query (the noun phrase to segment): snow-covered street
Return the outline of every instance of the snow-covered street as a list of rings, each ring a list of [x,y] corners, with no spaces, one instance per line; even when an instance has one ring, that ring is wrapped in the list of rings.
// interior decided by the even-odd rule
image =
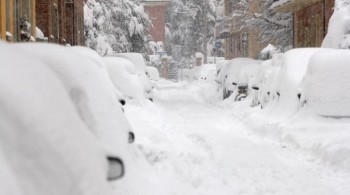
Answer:
[[[154,94],[155,102],[144,105],[133,103],[126,104],[125,113],[136,135],[136,143],[152,166],[163,178],[151,178],[157,176],[149,175],[150,180],[162,180],[162,183],[151,188],[161,188],[170,194],[202,195],[206,194],[211,195],[216,194],[220,195],[245,194],[327,194],[348,194],[350,190],[350,173],[344,170],[335,169],[326,165],[309,154],[283,143],[267,138],[263,138],[250,129],[248,125],[238,120],[236,116],[241,112],[221,103],[209,102],[202,97],[203,89],[198,84],[174,83],[163,81],[157,87]],[[138,194],[144,194],[141,190]]]

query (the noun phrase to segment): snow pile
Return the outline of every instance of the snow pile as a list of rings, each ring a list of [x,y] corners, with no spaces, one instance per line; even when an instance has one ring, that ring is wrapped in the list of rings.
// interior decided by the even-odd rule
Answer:
[[[117,57],[111,56],[106,56],[108,57],[103,57],[103,60],[106,66],[109,73],[111,79],[115,87],[120,91],[127,97],[133,99],[140,100],[138,101],[145,99],[143,86],[138,76],[137,76],[134,64],[130,61],[124,58]]]
[[[346,50],[332,50],[330,51],[325,51],[319,52],[313,55],[310,61],[308,71],[305,77],[305,84],[304,93],[308,108],[312,109],[317,114],[322,116],[345,117],[350,117],[350,87],[349,85],[350,81],[349,77],[350,71],[350,51]]]
[[[269,43],[267,47],[266,47],[260,52],[259,57],[262,60],[267,60],[272,58],[274,54],[278,53],[278,51],[276,47],[270,44]]]
[[[36,29],[36,38],[38,39],[47,40],[48,38],[44,36],[43,32],[41,30],[41,28],[40,30],[37,26]]]
[[[322,47],[327,48],[340,48],[349,49],[350,46],[348,38],[350,31],[350,6],[339,6],[338,4],[338,6],[335,10],[329,22],[328,31],[328,32],[322,44]]]

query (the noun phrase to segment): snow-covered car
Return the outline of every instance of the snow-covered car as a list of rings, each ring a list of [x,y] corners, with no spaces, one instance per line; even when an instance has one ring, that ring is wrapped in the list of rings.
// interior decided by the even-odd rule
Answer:
[[[146,71],[151,81],[158,81],[160,78],[158,69],[154,67],[148,66],[146,66]]]
[[[21,195],[28,194],[45,195],[49,194],[58,195],[69,195],[73,194],[82,195],[98,195],[103,194],[112,195],[113,191],[107,179],[117,179],[123,175],[123,163],[118,157],[110,155],[104,148],[93,132],[89,130],[86,124],[77,111],[76,105],[72,100],[72,94],[67,92],[67,88],[57,72],[48,65],[48,61],[40,58],[25,46],[4,44],[0,42],[0,137],[0,173],[1,177],[0,194],[10,194]],[[38,50],[42,46],[33,46]]]
[[[246,66],[251,66],[256,67],[256,66],[261,64],[261,61],[248,58],[236,58],[232,60],[231,60],[227,63],[225,67],[222,68],[216,79],[222,89],[223,96],[223,100],[231,96],[231,94],[235,93],[237,97],[239,91],[234,91],[236,90],[238,86],[241,69]]]
[[[241,68],[237,82],[237,88],[235,96],[235,101],[240,101],[244,98],[246,98],[251,91],[253,81],[257,74],[261,65],[261,64],[256,63],[258,64],[253,64],[245,66]]]
[[[278,82],[279,74],[281,66],[281,59],[283,55],[284,54],[274,54],[272,59],[270,60],[263,61],[255,78],[252,85],[252,106],[255,106],[260,105],[262,109],[263,108],[267,105],[267,103],[271,101],[278,100],[280,93],[277,86]]]
[[[193,81],[194,80],[199,80],[214,81],[216,77],[216,64],[203,64],[203,65],[192,68],[190,72],[189,79]]]
[[[31,44],[13,44],[12,47],[19,51],[26,52],[34,57],[39,58],[54,72],[63,84],[81,119],[101,143],[108,154],[114,156],[122,156],[124,153],[123,149],[128,147],[131,128],[124,115],[122,106],[119,102],[117,90],[114,86],[109,77],[107,70],[100,57],[91,49],[81,47],[77,48],[68,48],[52,44],[42,44],[35,43]]]
[[[219,74],[222,69],[226,66],[229,61],[230,60],[222,60],[216,63],[217,76]]]
[[[350,50],[344,50],[332,49],[334,50],[321,51],[314,54],[309,61],[308,68],[303,82],[302,99],[307,103],[307,108],[312,110],[316,114],[321,116],[342,118],[340,117],[350,117],[350,76],[349,78],[350,70]]]
[[[124,58],[113,56],[106,56],[108,57],[103,57],[103,60],[106,66],[109,73],[109,75],[115,87],[120,91],[121,91],[123,95],[130,99],[142,100],[145,99],[144,89],[142,84],[137,74],[135,69],[135,65],[129,60]]]
[[[141,82],[143,85],[146,98],[152,101],[153,101],[153,86],[148,76],[147,77],[146,63],[144,57],[139,53],[118,53],[112,55],[128,59],[129,60],[135,65],[135,67],[137,74],[140,78]]]
[[[296,49],[293,49],[272,59],[270,67],[266,70],[265,70],[263,82],[260,84],[259,91],[259,102],[261,103],[261,107],[264,108],[268,107],[276,114],[281,117],[285,116],[289,116],[297,112],[303,104],[302,95],[302,82],[307,71],[309,62],[311,57],[316,53],[322,51],[328,51],[328,49],[316,48],[300,48]]]

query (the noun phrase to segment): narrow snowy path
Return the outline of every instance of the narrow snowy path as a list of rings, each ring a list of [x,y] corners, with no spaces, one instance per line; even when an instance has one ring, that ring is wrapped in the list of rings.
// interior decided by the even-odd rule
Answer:
[[[161,172],[179,185],[159,186],[157,187],[167,188],[172,194],[199,195],[212,195],[255,194],[259,195],[264,194],[313,194],[321,195],[346,194],[350,192],[349,173],[336,172],[316,162],[301,152],[269,140],[265,140],[253,134],[244,124],[232,117],[232,112],[239,112],[207,103],[192,91],[181,85],[173,85],[161,86],[155,94],[155,104],[146,106],[130,105],[126,107],[126,113],[138,138],[137,143],[139,147],[156,170]]]

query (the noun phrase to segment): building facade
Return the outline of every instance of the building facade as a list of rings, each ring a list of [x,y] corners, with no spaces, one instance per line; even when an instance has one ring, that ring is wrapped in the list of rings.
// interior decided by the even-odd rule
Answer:
[[[83,45],[84,33],[84,16],[83,9],[85,0],[0,0],[0,33],[1,39],[12,42],[33,41],[44,41],[62,44]],[[44,37],[39,37],[36,40],[36,26],[43,32]]]
[[[170,2],[170,0],[143,0],[145,12],[149,15],[152,25],[149,33],[153,39],[153,41],[157,42],[161,41],[161,42],[165,43],[165,17],[166,7]]]
[[[231,59],[241,57],[257,58],[259,56],[260,52],[266,45],[263,44],[259,36],[260,32],[261,32],[259,28],[253,27],[247,27],[242,24],[242,16],[234,16],[232,12],[241,10],[244,11],[244,9],[240,4],[235,1],[229,0],[225,0],[224,5],[225,6],[224,10],[225,16],[222,20],[219,25],[216,26],[216,33],[217,39],[224,39],[225,59]],[[248,6],[249,12],[256,13],[254,12],[259,12],[261,0],[254,1],[250,1]]]
[[[42,31],[44,35],[48,40],[50,42],[62,44],[79,45],[83,45],[84,37],[84,11],[83,9],[85,1],[83,0],[37,0],[36,7],[37,16],[36,14],[37,27]]]
[[[1,39],[6,40],[12,42],[23,41],[27,41],[34,40],[35,34],[35,28],[36,24],[35,11],[36,0],[0,0],[0,35]]]
[[[324,38],[327,33],[328,24],[331,16],[332,17],[335,0],[291,0],[273,9],[276,12],[292,12],[294,16],[294,48],[305,47],[320,47]]]

